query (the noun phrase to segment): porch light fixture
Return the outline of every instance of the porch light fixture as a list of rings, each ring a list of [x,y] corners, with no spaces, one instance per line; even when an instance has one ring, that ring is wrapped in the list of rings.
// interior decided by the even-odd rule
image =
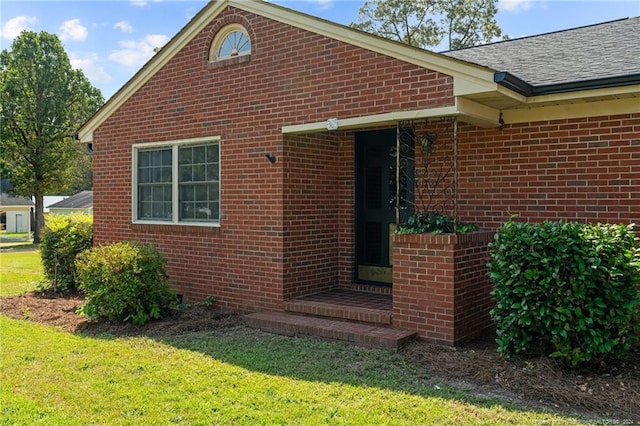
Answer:
[[[337,118],[330,118],[327,120],[326,127],[327,125],[327,130],[337,130],[339,126]]]
[[[276,156],[274,154],[270,153],[266,153],[265,156],[269,161],[272,165],[273,164],[276,162]]]
[[[419,137],[421,138],[420,139],[421,147],[423,153],[429,153],[433,152],[433,146],[437,140],[437,134],[428,132]]]

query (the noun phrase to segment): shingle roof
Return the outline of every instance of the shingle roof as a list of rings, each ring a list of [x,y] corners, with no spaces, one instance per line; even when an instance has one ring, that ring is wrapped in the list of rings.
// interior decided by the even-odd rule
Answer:
[[[63,208],[64,209],[85,209],[93,207],[93,191],[88,190],[86,191],[82,191],[63,200],[48,206],[49,209]]]
[[[0,193],[0,206],[35,206],[34,202],[28,197],[19,197],[4,193]]]
[[[444,55],[491,68],[499,72],[507,72],[533,86],[537,86],[590,80],[621,76],[640,75],[640,44],[637,39],[640,32],[640,17],[634,17],[534,36],[510,40],[454,51],[442,52]]]

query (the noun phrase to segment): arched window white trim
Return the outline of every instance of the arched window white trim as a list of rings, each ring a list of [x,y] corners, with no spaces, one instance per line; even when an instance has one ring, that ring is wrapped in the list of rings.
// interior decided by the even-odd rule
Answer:
[[[251,53],[251,41],[245,28],[239,24],[229,24],[220,30],[216,35],[213,40],[210,51],[210,61],[215,61],[222,60],[239,56],[247,55]]]

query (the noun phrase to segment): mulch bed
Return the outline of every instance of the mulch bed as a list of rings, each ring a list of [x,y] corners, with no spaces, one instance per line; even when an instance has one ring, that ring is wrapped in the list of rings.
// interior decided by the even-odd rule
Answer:
[[[616,359],[591,370],[567,370],[550,358],[541,357],[519,358],[507,362],[498,354],[493,339],[489,337],[455,348],[441,346],[418,342],[412,343],[401,352],[405,359],[426,369],[434,386],[439,385],[461,387],[481,395],[494,397],[527,408],[550,409],[570,413],[610,419],[607,423],[629,424],[640,423],[640,345],[621,359]],[[170,317],[141,326],[128,323],[120,324],[91,320],[76,314],[76,309],[82,305],[84,299],[79,295],[63,297],[53,294],[32,293],[19,296],[0,298],[0,313],[16,319],[23,319],[58,327],[67,332],[94,335],[108,334],[115,336],[146,336],[157,338],[179,335],[187,332],[208,331],[217,328],[236,326],[242,322],[242,316],[222,312],[214,308],[201,305],[194,305],[187,309],[174,309]]]

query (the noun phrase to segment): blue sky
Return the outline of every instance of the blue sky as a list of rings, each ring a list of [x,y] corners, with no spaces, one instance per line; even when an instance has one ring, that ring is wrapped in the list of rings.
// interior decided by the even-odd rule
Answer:
[[[0,48],[9,49],[11,42],[22,30],[45,31],[56,34],[60,37],[74,67],[82,69],[93,85],[101,90],[106,100],[115,93],[153,54],[154,47],[162,46],[172,37],[206,4],[207,0],[113,0],[109,1],[3,0],[0,4]],[[514,38],[581,26],[632,16],[640,16],[640,0],[581,1],[529,0],[500,0],[497,21],[504,33]],[[280,5],[342,24],[347,24],[357,20],[358,10],[365,0],[271,0]]]

